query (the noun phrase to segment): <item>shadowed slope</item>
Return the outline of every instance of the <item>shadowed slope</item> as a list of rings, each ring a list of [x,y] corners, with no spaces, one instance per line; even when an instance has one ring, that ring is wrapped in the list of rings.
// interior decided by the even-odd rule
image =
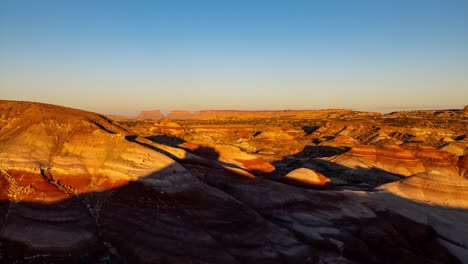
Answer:
[[[235,164],[228,164],[230,156],[223,157],[217,150],[205,146],[197,153],[198,148],[188,151],[153,142],[130,134],[99,115],[50,105],[14,102],[1,102],[0,107],[4,109],[0,134],[1,160],[0,191],[0,261],[7,263],[68,263],[73,262],[110,263],[363,263],[458,263],[466,254],[466,240],[468,227],[462,223],[468,216],[466,211],[428,206],[414,203],[383,192],[373,195],[362,193],[307,190],[256,177],[246,171],[249,165],[235,160],[245,160],[252,157],[233,152]],[[440,224],[434,225],[428,218],[442,219],[447,214],[452,216],[443,222],[449,226],[457,224],[459,229],[455,235]]]

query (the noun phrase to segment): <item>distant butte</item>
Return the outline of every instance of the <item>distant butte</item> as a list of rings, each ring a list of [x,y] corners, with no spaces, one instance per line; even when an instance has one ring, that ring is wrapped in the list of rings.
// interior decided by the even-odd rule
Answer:
[[[160,110],[149,110],[145,111],[142,111],[137,117],[137,119],[142,120],[150,119],[151,120],[158,120],[164,118],[164,116],[161,112]]]
[[[28,102],[0,101],[0,263],[202,263],[206,264],[275,263],[468,263],[468,119],[464,110],[403,111],[385,115],[347,110],[279,111],[173,111],[164,119],[158,110],[144,112],[137,117],[117,122],[99,114],[53,105]]]
[[[167,119],[178,120],[189,120],[194,119],[194,114],[188,111],[182,110],[171,110],[166,117]]]

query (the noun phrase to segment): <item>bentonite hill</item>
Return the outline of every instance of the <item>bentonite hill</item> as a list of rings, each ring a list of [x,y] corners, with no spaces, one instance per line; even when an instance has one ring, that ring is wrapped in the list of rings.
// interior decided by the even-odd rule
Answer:
[[[468,263],[468,110],[407,111],[385,114],[338,110],[302,111],[202,111],[194,113],[177,111],[165,117],[157,110],[144,112],[137,118],[118,118],[114,121],[102,115],[59,106],[28,102],[0,101],[0,263],[311,263]]]

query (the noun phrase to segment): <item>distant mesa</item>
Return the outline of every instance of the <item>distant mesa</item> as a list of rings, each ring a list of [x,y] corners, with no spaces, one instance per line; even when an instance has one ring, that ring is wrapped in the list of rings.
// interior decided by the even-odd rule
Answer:
[[[143,119],[158,120],[164,118],[164,115],[162,114],[160,110],[149,110],[145,111],[142,111],[137,117],[137,119]]]
[[[169,113],[166,117],[167,119],[178,120],[189,120],[194,118],[194,114],[188,111],[182,110],[173,110],[169,112]]]
[[[461,110],[414,112],[409,119],[393,115],[376,118],[370,113],[346,110],[292,111],[173,111],[167,116],[176,119],[234,119],[246,122],[188,122],[168,120],[153,122],[113,122],[100,114],[46,104],[0,100],[0,263],[204,263],[208,264],[301,263],[468,263],[468,224],[468,157],[466,153],[464,122],[445,123],[446,115],[461,121]],[[162,118],[159,109],[136,115],[132,120]],[[420,125],[426,116],[434,123],[428,127]],[[398,139],[400,144],[387,144],[390,136]]]
[[[459,110],[422,110],[400,111],[390,113],[384,115],[378,112],[373,112],[357,111],[346,109],[331,109],[309,110],[202,110],[193,112],[179,109],[171,110],[166,116],[159,110],[144,110],[137,116],[108,115],[107,117],[115,121],[140,120],[158,120],[166,118],[172,120],[236,120],[259,119],[271,118],[284,119],[314,119],[327,118],[338,119],[342,118],[353,119],[357,119],[385,117],[389,118],[424,117],[429,117],[438,116],[442,118],[461,114],[466,116],[468,113],[468,105]]]
[[[240,110],[204,110],[192,112],[185,110],[172,110],[165,116],[158,110],[143,111],[136,117],[131,117],[112,115],[107,116],[114,121],[137,120],[157,120],[165,118],[172,120],[219,120],[224,119],[240,120],[253,119],[276,118],[312,119],[317,118],[330,118],[353,117],[357,118],[382,116],[381,114],[376,112],[362,112],[344,109],[325,109],[321,110],[260,110],[256,111]]]

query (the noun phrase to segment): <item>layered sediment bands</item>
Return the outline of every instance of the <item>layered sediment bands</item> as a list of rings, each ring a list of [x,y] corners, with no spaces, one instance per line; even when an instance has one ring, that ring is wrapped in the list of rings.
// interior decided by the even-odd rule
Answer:
[[[468,207],[468,181],[464,176],[465,172],[463,167],[465,162],[463,157],[459,160],[457,156],[447,152],[438,150],[431,147],[410,146],[403,146],[413,152],[415,157],[422,161],[425,167],[425,171],[402,180],[390,183],[380,187],[380,189],[387,190],[401,196],[416,200],[439,205],[466,208]]]
[[[150,174],[174,163],[173,160],[164,155],[142,146],[130,142],[126,139],[127,131],[96,114],[56,106],[28,103],[1,102],[2,109],[15,109],[16,116],[5,110],[3,119],[6,124],[0,131],[0,141],[2,148],[0,155],[0,167],[5,170],[16,170],[12,177],[21,185],[27,187],[29,181],[36,184],[41,177],[46,181],[65,186],[69,186],[71,193],[76,194],[85,192],[106,190]],[[18,118],[25,114],[24,120]]]
[[[468,155],[466,155],[461,157],[460,158],[458,164],[459,169],[460,173],[460,177],[461,176],[468,180]]]
[[[197,260],[209,263],[217,263],[226,261],[230,263],[272,263],[279,260],[287,250],[294,250],[297,254],[289,257],[292,259],[306,256],[307,248],[286,231],[279,230],[261,217],[257,213],[224,193],[200,183],[193,184],[176,192],[167,193],[162,189],[155,191],[151,185],[141,185],[137,182],[118,190],[107,201],[103,208],[102,221],[104,227],[104,235],[109,239],[115,241],[114,246],[124,254],[139,262],[155,262],[180,263]],[[127,226],[123,231],[121,228],[123,224]],[[128,247],[129,243],[135,246]]]
[[[4,110],[2,120],[4,124],[0,132],[2,151],[0,155],[1,173],[0,177],[1,193],[2,222],[0,233],[2,254],[7,262],[24,258],[38,263],[50,256],[50,260],[57,261],[76,260],[77,256],[104,257],[110,254],[103,240],[99,237],[101,233],[99,219],[102,203],[109,195],[100,195],[87,198],[91,192],[112,192],[113,189],[127,185],[132,181],[150,175],[158,179],[145,178],[142,182],[150,182],[156,188],[164,188],[167,193],[197,180],[173,160],[162,154],[126,140],[126,131],[96,114],[54,106],[29,103],[1,102],[0,107]],[[162,170],[170,166],[171,171]],[[22,114],[27,117],[22,121]],[[172,177],[164,177],[167,173]]]
[[[301,186],[302,185],[308,187],[322,187],[331,182],[330,181],[330,180],[320,173],[317,172],[306,168],[299,168],[292,171],[287,174],[282,178],[280,179],[284,182],[287,182]]]
[[[461,156],[466,155],[468,154],[468,141],[464,140],[463,141],[455,142],[448,143],[443,145],[439,147],[439,149],[453,154],[457,156]]]
[[[133,182],[122,188],[118,189],[109,196],[102,205],[99,216],[104,240],[111,241],[116,250],[130,262],[143,263],[181,263],[193,261],[199,261],[203,263],[216,263],[223,262],[235,264],[234,260],[216,240],[195,224],[187,214],[186,208],[195,204],[196,196],[192,197],[193,201],[189,203],[181,200],[185,192],[196,191],[200,184],[194,177],[188,186],[186,182],[174,183],[173,187],[161,187],[159,181],[164,180],[168,181],[172,177],[168,173],[166,177],[155,175],[148,176],[144,181]],[[171,172],[173,168],[169,167],[167,171]]]
[[[326,167],[324,174],[333,176],[342,175],[339,177],[346,181],[364,182],[373,186],[377,186],[381,184],[398,180],[405,177],[426,171],[423,162],[415,157],[411,152],[396,145],[372,146],[360,145],[352,148],[348,151],[342,154],[330,157],[322,158],[316,161]]]
[[[334,263],[351,261],[377,263],[390,263],[412,261],[423,263],[443,263],[447,261],[459,262],[445,249],[437,246],[439,237],[435,231],[425,222],[418,221],[427,217],[425,211],[429,208],[406,201],[384,193],[374,194],[372,198],[353,193],[311,191],[293,187],[259,178],[251,179],[229,176],[229,180],[207,174],[206,179],[209,184],[228,193],[235,198],[261,214],[265,219],[295,235],[301,241],[314,249],[315,260],[319,260]],[[406,215],[407,212],[386,211],[381,208],[391,208],[389,204],[401,208],[412,208],[411,215]],[[438,211],[433,214],[440,217],[447,212]],[[446,232],[451,228],[444,226],[438,232]],[[466,249],[461,248],[462,252],[466,253]],[[281,193],[288,195],[277,195]]]
[[[416,146],[412,144],[402,145],[402,147],[412,152],[414,156],[422,162],[423,162],[426,172],[438,171],[444,174],[458,174],[458,167],[457,163],[459,158],[455,155],[451,153],[444,151],[438,150],[432,147],[428,146]]]
[[[382,147],[368,146],[358,146],[354,147],[347,152],[329,160],[341,165],[353,168],[376,168],[395,174],[407,176],[426,171],[422,162],[415,157],[410,151],[403,149],[395,145],[386,145]]]
[[[239,148],[232,146],[226,146],[209,144],[197,142],[185,142],[187,143],[180,144],[179,147],[192,151],[195,155],[206,158],[219,161],[224,164],[240,168],[248,171],[255,172],[262,172],[266,173],[271,172],[276,168],[264,160],[253,155],[242,152]]]
[[[362,126],[373,130],[361,136],[357,125],[327,124],[322,121],[291,121],[285,116],[298,113],[286,111],[278,113],[287,123],[277,123],[277,119],[246,121],[175,122],[166,120],[131,122],[120,126],[99,115],[72,109],[41,104],[0,101],[0,263],[312,263],[467,263],[468,211],[460,208],[466,195],[454,177],[466,179],[466,156],[458,157],[447,152],[405,142],[398,145],[386,145],[370,139],[377,133],[391,135],[390,131],[379,133],[374,121]],[[371,192],[330,189],[319,191],[290,185],[280,181],[281,177],[298,168],[304,168],[308,180],[320,183],[353,177],[367,185],[394,180],[403,187],[395,191],[385,187]],[[458,204],[427,204],[411,196],[422,189],[426,197],[449,195]],[[362,118],[367,115],[346,111],[322,111],[318,116]],[[442,134],[458,142],[464,133],[458,131]],[[429,184],[410,181],[420,176],[430,180]],[[314,166],[320,168],[318,172],[310,170]],[[438,134],[433,142],[441,141]],[[434,182],[441,190],[431,187]]]
[[[69,259],[69,256],[74,255],[76,260],[79,255],[87,255],[91,256],[102,255],[106,252],[105,246],[99,240],[98,229],[96,225],[95,220],[89,213],[87,208],[76,198],[70,198],[59,203],[49,204],[45,206],[41,204],[31,203],[12,203],[8,205],[7,214],[0,233],[3,254],[5,257],[4,261],[20,260],[25,258],[30,260],[25,262],[36,263],[41,261],[41,255],[46,255],[55,256],[51,259]]]
[[[413,144],[404,144],[399,146],[393,146],[387,145],[382,147],[366,146],[355,147],[341,155],[325,159],[331,162],[330,168],[336,167],[336,172],[343,173],[346,177],[372,184],[391,182],[379,187],[380,190],[386,190],[403,197],[413,200],[444,206],[466,208],[468,204],[468,182],[464,177],[464,172],[457,163],[458,157],[450,153],[426,146],[420,146]],[[409,177],[398,180],[397,176]],[[464,163],[460,160],[459,164]]]
[[[444,173],[431,171],[433,172],[422,173],[399,181],[386,184],[378,188],[380,189],[389,191],[397,195],[411,199],[437,205],[464,208],[468,208],[468,202],[466,198],[468,195],[468,180],[465,178],[457,174]]]

